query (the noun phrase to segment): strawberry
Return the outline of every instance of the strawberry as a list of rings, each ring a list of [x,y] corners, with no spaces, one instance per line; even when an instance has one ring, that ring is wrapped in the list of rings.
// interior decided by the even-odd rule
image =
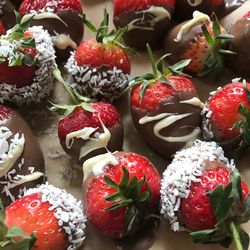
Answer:
[[[70,9],[71,10],[77,13],[82,14],[82,8],[80,0],[58,0],[54,1],[50,0],[23,0],[21,5],[19,9],[20,14],[23,15],[31,13],[31,11],[42,12],[57,12]]]
[[[0,55],[0,86],[1,98],[15,103],[18,105],[26,104],[32,102],[38,102],[43,98],[48,95],[52,86],[52,73],[55,62],[54,59],[54,51],[51,39],[48,33],[40,27],[29,27],[32,17],[22,21],[20,15],[16,13],[17,24],[12,29],[7,31],[7,34],[0,37],[0,44],[2,48]]]
[[[218,75],[224,68],[224,55],[232,53],[232,52],[228,50],[228,41],[233,38],[230,34],[225,34],[225,29],[220,25],[216,16],[212,15],[213,20],[211,22],[210,17],[200,12],[196,11],[193,14],[193,19],[184,23],[182,23],[173,28],[165,38],[165,51],[173,53],[168,58],[171,63],[175,63],[180,60],[191,59],[190,64],[186,68],[186,70],[192,73],[198,74],[202,76],[210,74]]]
[[[104,18],[99,29],[85,19],[85,23],[92,31],[96,33],[96,38],[84,41],[80,45],[77,49],[71,56],[66,64],[66,68],[71,75],[72,78],[70,83],[73,88],[78,90],[80,93],[93,98],[104,99],[111,101],[118,98],[126,87],[130,72],[131,64],[125,49],[129,49],[124,45],[122,43],[122,38],[126,31],[126,29],[121,29],[114,31],[108,32],[109,16],[105,8],[104,13]]]
[[[159,200],[160,177],[155,167],[151,164],[147,158],[131,152],[118,152],[97,156],[86,161],[83,166],[85,182],[84,185],[84,198],[86,215],[90,223],[97,229],[105,235],[114,238],[121,238],[127,235],[133,234],[138,228],[142,226],[147,216],[151,213],[155,212],[157,208]],[[95,175],[87,176],[92,170]]]
[[[83,213],[83,209],[81,203],[76,200],[73,196],[69,194],[64,190],[56,188],[51,185],[46,184],[34,189],[29,189],[24,197],[20,198],[8,206],[5,213],[5,223],[8,228],[17,227],[21,229],[24,233],[28,235],[32,234],[36,236],[36,241],[32,249],[42,250],[51,249],[76,249],[80,247],[84,241],[85,217]]]
[[[163,62],[164,56],[155,63],[150,47],[147,46],[149,55],[152,63],[153,74],[147,73],[142,76],[136,77],[129,83],[132,88],[130,98],[131,113],[134,124],[145,140],[156,152],[167,158],[171,157],[171,155],[188,143],[192,143],[200,134],[201,117],[200,113],[203,106],[202,102],[198,99],[194,85],[181,70],[188,65],[189,60],[183,61],[167,68],[164,67]],[[171,122],[167,121],[174,120]]]
[[[6,30],[2,21],[0,19],[0,35],[2,35],[6,33]]]
[[[126,28],[127,26],[127,31],[124,37],[125,42],[130,46],[137,49],[142,50],[146,50],[146,44],[149,43],[152,48],[160,48],[162,40],[168,29],[171,21],[175,6],[175,0],[140,0],[130,1],[114,0],[114,16],[113,21],[116,28]]]
[[[219,89],[211,95],[203,111],[203,134],[206,139],[210,140],[214,140],[222,144],[222,145],[228,153],[233,153],[234,157],[235,156],[242,151],[247,148],[250,144],[249,136],[250,134],[250,118],[249,114],[250,110],[250,94],[249,90],[250,88],[250,83],[233,82],[224,86],[223,88]]]
[[[177,152],[172,162],[164,172],[161,189],[161,195],[162,207],[161,212],[165,217],[169,219],[173,230],[177,231],[185,229],[191,232],[190,235],[195,243],[218,243],[225,247],[229,247],[234,239],[237,249],[248,249],[249,239],[248,235],[239,225],[246,222],[250,219],[249,212],[249,201],[250,203],[249,189],[245,182],[241,181],[241,178],[232,161],[230,162],[224,155],[223,149],[214,142],[208,142],[196,141],[193,147]]]
[[[250,60],[250,54],[249,50],[247,46],[250,40],[250,32],[248,28],[250,24],[250,12],[247,12],[244,16],[238,19],[232,26],[230,32],[233,37],[234,37],[231,42],[230,49],[236,53],[231,55],[227,58],[226,62],[226,66],[227,66],[229,70],[233,71],[234,74],[239,75],[243,77],[247,77],[250,76],[249,69],[248,64],[249,66]]]

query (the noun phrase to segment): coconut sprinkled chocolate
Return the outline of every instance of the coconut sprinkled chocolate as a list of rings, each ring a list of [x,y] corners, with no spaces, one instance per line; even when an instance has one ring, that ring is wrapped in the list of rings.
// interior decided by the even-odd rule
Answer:
[[[128,85],[130,78],[129,74],[124,74],[122,70],[116,67],[110,68],[106,66],[102,66],[98,68],[87,66],[78,66],[75,60],[75,52],[72,53],[66,65],[65,66],[68,72],[71,76],[69,80],[69,83],[72,88],[76,90],[81,94],[92,98],[101,99],[105,99],[111,101],[119,98],[121,94],[125,89]]]
[[[198,182],[200,181],[199,177],[203,174],[204,171],[209,170],[213,163],[226,167],[234,171],[235,167],[233,160],[229,161],[224,155],[223,149],[214,142],[205,142],[198,140],[196,140],[193,146],[187,149],[182,150],[176,153],[172,162],[167,168],[163,174],[163,178],[161,184],[161,214],[170,221],[171,226],[172,230],[177,231],[185,230],[180,223],[178,219],[178,211],[180,207],[181,199],[189,197],[190,187],[192,182]]]
[[[40,102],[44,98],[48,96],[52,87],[52,79],[53,81],[52,72],[54,67],[55,61],[55,53],[51,39],[47,31],[46,31],[41,27],[35,26],[27,29],[27,32],[30,32],[34,38],[37,52],[35,59],[38,61],[37,68],[33,82],[30,86],[17,87],[15,84],[13,85],[5,83],[0,83],[0,98],[3,100],[7,100],[13,102],[18,105],[28,104],[34,102]],[[16,57],[16,49],[19,45],[18,41],[10,43],[6,38],[11,31],[8,31],[6,36],[2,36],[0,40],[0,57],[7,58],[9,61]]]
[[[42,197],[42,202],[47,202],[51,205],[50,210],[54,210],[54,215],[58,220],[58,225],[64,229],[68,237],[68,240],[70,244],[66,250],[71,250],[79,248],[82,244],[85,238],[86,217],[83,212],[83,207],[81,201],[77,201],[75,197],[68,193],[64,189],[60,189],[46,183],[46,184],[42,185],[38,188],[34,188],[26,190],[25,196],[35,193],[41,193]]]

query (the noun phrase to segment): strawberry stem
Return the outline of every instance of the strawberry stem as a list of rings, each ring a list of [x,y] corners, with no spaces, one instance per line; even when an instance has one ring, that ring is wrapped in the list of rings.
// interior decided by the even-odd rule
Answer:
[[[152,68],[154,76],[156,77],[154,78],[158,78],[158,71],[156,66],[156,62],[153,55],[151,48],[148,43],[146,46],[147,50],[147,54],[148,53]]]
[[[75,95],[72,92],[68,85],[63,78],[61,73],[59,69],[58,70],[58,66],[56,63],[54,66],[53,75],[58,82],[62,85],[64,89],[70,97],[71,99],[74,103],[75,104],[79,104],[79,102]]]
[[[232,221],[231,221],[229,226],[232,233],[232,236],[236,245],[237,250],[244,250],[244,249],[241,242],[239,233],[237,228],[234,222]]]

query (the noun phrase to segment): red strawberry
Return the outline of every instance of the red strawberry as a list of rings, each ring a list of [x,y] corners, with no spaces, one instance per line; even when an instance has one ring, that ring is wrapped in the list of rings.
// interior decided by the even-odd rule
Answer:
[[[85,162],[83,168],[85,175],[91,168],[95,174],[96,167],[102,167],[102,173],[98,172],[98,176],[89,176],[85,183],[84,190],[85,211],[88,219],[91,224],[105,235],[115,238],[121,238],[132,233],[142,225],[147,215],[156,211],[158,205],[159,199],[160,178],[159,174],[152,164],[144,157],[134,153],[128,152],[117,152],[113,154],[100,155]],[[101,158],[103,165],[99,166],[93,164]]]
[[[20,198],[11,204],[6,209],[6,215],[5,222],[8,228],[15,226],[19,228],[28,235],[33,233],[37,239],[32,249],[42,250],[53,249],[68,249],[68,247],[75,249],[81,246],[84,239],[85,217],[83,214],[81,204],[72,195],[68,194],[65,190],[61,190],[50,185],[46,184],[37,189],[29,190],[27,196]]]
[[[193,147],[178,152],[171,163],[164,172],[161,189],[161,201],[162,207],[161,212],[165,217],[169,219],[173,230],[177,231],[184,229],[191,231],[191,237],[195,243],[218,243],[225,247],[229,247],[234,239],[237,249],[248,249],[247,233],[240,228],[240,224],[247,222],[250,218],[249,213],[250,208],[249,205],[250,199],[248,186],[243,182],[233,162],[228,160],[224,155],[223,149],[214,142],[208,142],[196,141]]]
[[[139,50],[146,50],[146,44],[148,43],[152,48],[156,49],[161,47],[163,38],[167,31],[170,26],[171,21],[175,6],[175,0],[138,0],[130,1],[114,0],[114,16],[113,21],[116,28],[127,28],[127,32],[124,36],[125,42],[130,46]]]
[[[6,30],[2,21],[0,19],[0,35],[2,35],[6,33]]]
[[[219,23],[216,17],[213,14],[213,23],[208,16],[200,12],[196,11],[193,14],[193,19],[186,22],[178,25],[172,29],[166,37],[164,45],[165,47],[165,51],[172,53],[168,58],[171,63],[175,63],[181,60],[187,59],[191,59],[190,64],[185,68],[190,72],[201,75],[201,76],[209,74],[218,74],[224,67],[224,54],[232,53],[226,49],[229,47],[228,42],[232,37],[231,35],[225,34],[225,30]]]
[[[182,68],[188,65],[189,61],[183,61],[169,68],[159,67],[159,65],[163,63],[161,60],[158,64],[159,71],[158,73],[157,67],[154,63],[154,59],[151,59],[154,72],[153,74],[148,73],[141,77],[136,77],[129,83],[132,87],[130,100],[131,106],[131,114],[135,126],[142,135],[147,143],[157,152],[163,156],[169,158],[172,154],[197,138],[200,133],[201,117],[200,112],[203,105],[197,96],[195,88],[193,84],[182,72]],[[148,48],[150,57],[151,57],[151,52],[149,46]]]
[[[106,147],[111,151],[121,150],[123,143],[123,128],[119,114],[116,109],[112,104],[105,102],[98,102],[94,103],[80,103],[74,106],[60,105],[56,105],[51,109],[62,115],[67,115],[60,120],[58,127],[58,134],[61,144],[65,151],[75,159],[83,161],[95,155],[106,152],[105,147]],[[78,134],[78,131],[83,131]]]
[[[235,155],[250,145],[249,135],[250,133],[249,118],[250,104],[250,100],[249,93],[250,85],[248,82],[245,87],[244,84],[239,82],[235,82],[230,84],[225,85],[222,89],[217,90],[210,98],[207,103],[203,113],[203,123],[204,137],[207,139],[216,141],[222,143],[225,148],[230,153],[234,153]]]
[[[23,0],[23,1],[19,9],[20,14],[23,15],[28,14],[32,11],[43,12],[57,12],[69,9],[76,12],[80,14],[82,14],[82,8],[80,0],[55,0],[57,1],[51,0]]]
[[[108,30],[109,20],[109,16],[105,8],[104,13],[104,19],[101,24],[100,28],[97,29],[93,24],[86,20],[85,21],[86,26],[96,33],[96,38],[84,41],[80,44],[75,53],[71,55],[66,65],[66,68],[72,77],[70,82],[71,86],[83,95],[97,99],[104,99],[112,101],[120,97],[121,94],[127,86],[131,66],[130,61],[126,53],[125,49],[129,49],[122,43],[122,39],[127,29],[120,29],[116,31],[112,30],[110,33]]]

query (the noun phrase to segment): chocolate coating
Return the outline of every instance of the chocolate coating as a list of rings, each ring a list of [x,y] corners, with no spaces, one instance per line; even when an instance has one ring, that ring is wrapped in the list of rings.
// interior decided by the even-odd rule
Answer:
[[[18,9],[20,6],[23,0],[10,0],[11,3]]]
[[[180,103],[180,101],[190,99],[196,95],[191,92],[187,92],[186,94],[180,97],[177,95],[174,96],[172,100],[163,100],[155,111],[150,113],[147,111],[137,107],[131,105],[131,113],[134,124],[136,128],[142,135],[147,144],[155,151],[165,158],[170,158],[174,153],[182,148],[186,145],[186,142],[169,142],[165,141],[157,136],[154,132],[154,127],[161,119],[143,124],[139,124],[139,120],[143,117],[147,115],[151,117],[164,113],[184,114],[193,113],[186,117],[175,122],[167,127],[160,130],[160,135],[164,136],[173,137],[177,137],[184,136],[189,134],[197,127],[201,127],[201,108],[193,105],[188,104]]]
[[[186,20],[192,18],[192,13],[196,10],[200,11],[209,15],[211,15],[214,11],[219,19],[227,15],[238,8],[246,2],[248,0],[226,0],[220,4],[216,5],[213,5],[211,0],[202,0],[200,4],[198,4],[199,1],[188,1],[191,2],[197,2],[197,4],[190,5],[187,0],[176,0],[176,9],[174,17],[179,20]]]
[[[227,67],[234,72],[237,76],[244,77],[250,76],[250,71],[249,67],[250,61],[250,52],[249,48],[250,40],[250,20],[246,19],[240,19],[233,25],[231,33],[234,37],[231,42],[231,50],[237,53],[236,55],[231,55],[227,57],[226,63]]]
[[[19,133],[24,133],[25,142],[24,149],[22,154],[10,170],[16,169],[15,175],[12,175],[12,177],[16,175],[27,175],[31,174],[29,167],[34,167],[34,172],[37,171],[45,173],[45,164],[43,154],[37,139],[28,125],[20,115],[15,111],[10,111],[10,115],[7,119],[3,120],[0,119],[1,126],[4,126],[10,129],[14,133],[12,134]],[[20,190],[24,188],[24,187],[29,188],[34,187],[39,184],[42,184],[45,180],[45,176],[38,179],[24,183],[15,187],[10,190],[11,194],[16,198],[18,197]],[[3,193],[4,184],[0,183],[1,196],[0,196],[5,206],[12,202],[10,198],[4,191]],[[6,181],[9,179],[5,176],[0,178],[0,182]],[[25,160],[21,168],[17,165],[21,164],[22,160]]]
[[[55,18],[49,18],[35,19],[31,22],[34,27],[35,25],[39,26],[40,25],[47,29],[51,36],[55,36],[59,34],[65,34],[65,35],[70,37],[75,43],[78,46],[83,38],[84,28],[82,20],[78,13],[75,12],[71,10],[65,10],[54,13],[62,20],[59,20]],[[71,48],[73,47],[69,46],[65,49],[61,49],[57,47],[56,48],[56,52],[57,60],[61,62],[62,62],[66,61],[69,57],[70,55],[70,51],[77,48],[78,47]]]
[[[0,20],[2,21],[5,28],[7,30],[13,27],[16,23],[16,18],[14,12],[14,7],[8,2],[6,2],[3,6],[2,13],[0,13]]]
[[[171,20],[167,17],[161,20],[154,25],[152,30],[147,29],[143,29],[150,27],[149,22],[156,16],[150,13],[145,13],[145,14],[141,11],[132,11],[128,11],[119,15],[114,17],[113,21],[116,28],[122,27],[127,27],[129,23],[137,19],[143,20],[143,23],[139,23],[139,20],[136,24],[142,27],[142,29],[136,28],[130,30],[125,34],[124,39],[125,43],[131,47],[140,50],[146,50],[146,46],[147,42],[153,49],[161,48],[163,39],[166,33],[170,26],[170,22]],[[169,13],[171,18],[173,13],[174,9],[168,6],[163,6]]]
[[[108,151],[104,148],[97,149],[84,156],[80,161],[79,159],[80,151],[82,147],[86,144],[86,141],[82,139],[74,139],[74,143],[73,143],[71,148],[67,148],[66,143],[61,141],[61,145],[66,153],[70,155],[73,158],[80,162],[81,164],[88,159],[95,156],[106,153]],[[120,123],[115,126],[107,129],[111,132],[111,137],[108,143],[107,148],[110,152],[113,152],[122,150],[123,146],[124,132],[123,125]],[[96,132],[103,133],[103,129],[98,129],[89,137],[93,137],[93,136]]]

